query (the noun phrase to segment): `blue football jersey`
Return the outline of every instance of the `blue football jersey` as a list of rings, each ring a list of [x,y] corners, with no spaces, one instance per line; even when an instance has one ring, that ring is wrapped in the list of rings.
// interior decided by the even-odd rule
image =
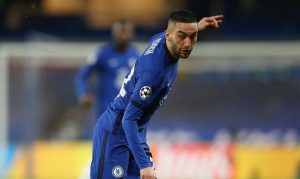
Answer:
[[[166,98],[168,93],[171,89],[175,80],[178,68],[178,59],[173,59],[167,48],[165,34],[161,33],[156,35],[151,39],[150,43],[144,52],[138,59],[128,75],[125,78],[119,94],[109,106],[104,115],[109,116],[107,121],[104,122],[108,131],[115,132],[119,126],[123,127],[129,147],[137,163],[140,168],[150,167],[151,163],[144,149],[147,148],[146,139],[147,124],[153,114]]]
[[[105,109],[117,95],[122,84],[124,78],[128,73],[132,67],[139,55],[136,49],[131,46],[124,52],[119,52],[113,43],[109,43],[100,48],[92,55],[88,59],[87,65],[83,66],[79,72],[76,79],[76,88],[78,97],[88,94],[88,80],[90,75],[95,71],[97,81],[95,92],[96,101],[95,108],[95,117],[98,118]]]

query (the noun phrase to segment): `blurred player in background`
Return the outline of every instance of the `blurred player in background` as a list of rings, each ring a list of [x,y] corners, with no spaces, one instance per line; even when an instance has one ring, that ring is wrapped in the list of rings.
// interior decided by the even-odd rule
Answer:
[[[124,81],[118,96],[109,106],[97,121],[94,132],[93,145],[93,156],[91,166],[91,179],[123,178],[132,179],[132,178],[153,179],[157,177],[154,168],[149,147],[146,142],[146,135],[148,123],[151,117],[159,106],[163,103],[175,80],[177,72],[179,58],[187,58],[192,51],[193,47],[197,40],[198,32],[210,27],[218,28],[222,21],[223,15],[204,18],[198,22],[190,10],[179,10],[171,13],[169,17],[167,30],[152,37],[148,46],[142,55],[138,59]]]
[[[96,119],[98,118],[108,105],[116,96],[122,84],[122,81],[133,65],[138,56],[138,53],[136,49],[130,45],[130,41],[134,38],[134,26],[132,22],[126,20],[122,20],[114,23],[112,27],[112,33],[113,41],[105,45],[101,48],[97,49],[97,51],[87,59],[87,64],[82,67],[78,73],[76,80],[76,91],[79,99],[79,103],[85,106],[89,106],[93,105],[93,118]],[[91,89],[91,85],[89,81],[93,73],[97,74],[96,75],[96,88],[94,94]]]

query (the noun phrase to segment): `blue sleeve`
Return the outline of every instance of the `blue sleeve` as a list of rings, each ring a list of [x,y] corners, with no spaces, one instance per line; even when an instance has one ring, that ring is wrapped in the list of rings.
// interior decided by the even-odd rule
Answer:
[[[151,76],[151,73],[144,72],[137,82],[133,93],[130,100],[131,102],[127,105],[122,122],[123,128],[125,132],[128,143],[132,153],[140,169],[142,169],[147,167],[151,167],[151,162],[149,156],[147,156],[145,151],[143,148],[143,142],[140,137],[137,123],[145,112],[145,108],[146,108],[154,101],[155,97],[159,92],[159,85],[160,80],[159,80],[158,76]],[[133,100],[135,104],[132,103]]]
[[[138,120],[141,115],[142,117],[143,112],[142,110],[129,103],[126,109],[123,120],[122,121],[123,128],[125,132],[129,147],[140,169],[153,166],[152,165],[150,160],[142,146],[143,142],[141,141],[138,130],[137,121]]]
[[[97,53],[91,55],[87,60],[87,64],[82,67],[81,68],[77,74],[75,81],[76,93],[78,97],[80,97],[86,95],[88,92],[88,81],[90,76],[95,70],[101,66],[101,59],[103,58],[102,51],[98,51]]]
[[[152,36],[150,40],[150,42],[154,40],[155,39],[156,39],[160,36],[161,36],[165,34],[165,32],[162,32],[158,33]]]

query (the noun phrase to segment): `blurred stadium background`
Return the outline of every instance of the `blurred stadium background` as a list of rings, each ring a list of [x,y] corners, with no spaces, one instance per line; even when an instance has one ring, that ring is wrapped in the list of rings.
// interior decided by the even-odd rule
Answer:
[[[299,145],[300,119],[300,1],[296,0],[279,1],[263,0],[240,0],[228,1],[206,0],[142,0],[58,0],[1,0],[0,5],[0,143],[0,178],[15,179],[27,178],[48,179],[89,178],[88,172],[92,145],[84,133],[86,124],[90,119],[90,110],[78,105],[74,88],[74,78],[77,71],[90,53],[110,39],[110,26],[116,19],[125,18],[132,20],[137,28],[134,44],[141,52],[153,34],[164,30],[168,13],[175,8],[187,8],[192,10],[199,19],[204,16],[219,14],[224,14],[225,19],[221,29],[203,32],[189,60],[181,62],[180,72],[174,88],[165,104],[156,114],[152,120],[148,136],[160,178],[197,179],[222,179],[226,178],[243,179],[293,179],[300,178],[300,150]]]

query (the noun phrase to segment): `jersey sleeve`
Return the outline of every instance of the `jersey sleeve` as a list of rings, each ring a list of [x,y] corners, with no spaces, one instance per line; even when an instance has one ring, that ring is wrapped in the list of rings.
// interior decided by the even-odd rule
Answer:
[[[148,71],[142,72],[142,74],[138,78],[136,83],[135,88],[131,96],[130,103],[136,106],[137,107],[142,109],[151,107],[156,100],[157,96],[160,92],[161,88],[161,75],[159,74],[153,74],[150,70]]]
[[[87,59],[87,60],[86,64],[82,66],[77,74],[75,81],[76,92],[78,97],[80,97],[86,95],[88,92],[88,80],[90,76],[96,69],[100,69],[102,64],[101,62],[103,58],[103,50],[100,50],[95,53],[91,54]]]
[[[134,157],[140,169],[148,167],[152,165],[149,157],[143,148],[144,141],[142,141],[139,134],[138,125],[138,121],[142,119],[143,114],[147,111],[147,109],[155,99],[160,90],[160,83],[159,76],[152,76],[151,73],[145,72],[139,77],[137,81],[129,103],[126,108],[122,122],[122,124],[129,146]]]

